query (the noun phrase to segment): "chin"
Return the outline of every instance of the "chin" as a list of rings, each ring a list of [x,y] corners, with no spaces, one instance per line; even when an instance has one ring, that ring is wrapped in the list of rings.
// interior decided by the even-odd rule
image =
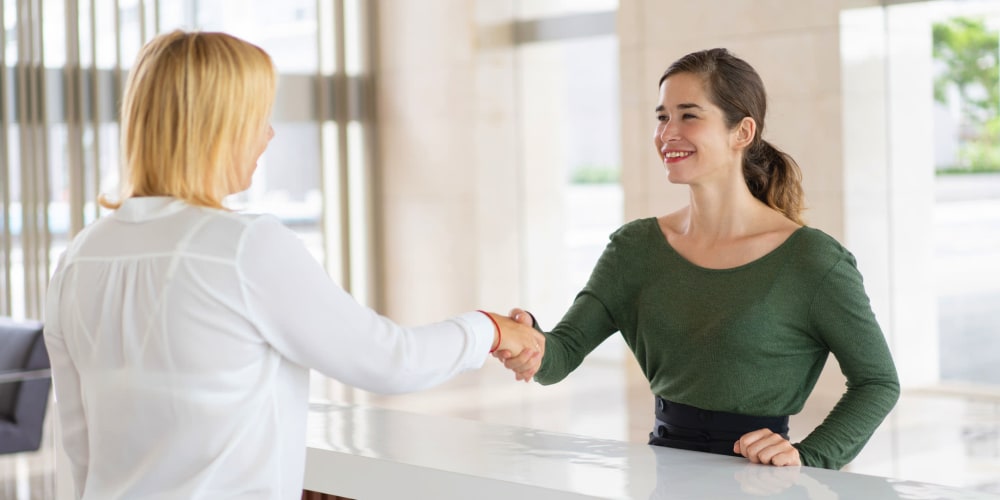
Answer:
[[[668,170],[666,173],[667,181],[673,184],[685,185],[690,183],[690,180],[679,174]]]

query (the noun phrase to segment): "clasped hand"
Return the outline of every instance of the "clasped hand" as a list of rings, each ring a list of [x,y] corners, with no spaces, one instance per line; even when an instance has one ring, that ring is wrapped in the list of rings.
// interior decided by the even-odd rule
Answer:
[[[517,380],[529,382],[540,367],[545,345],[545,337],[532,327],[532,320],[529,314],[516,308],[508,317],[493,313],[489,313],[500,329],[501,338],[493,356],[504,363],[505,367],[514,372]]]
[[[501,343],[492,355],[502,362],[504,366],[515,373],[516,380],[530,382],[532,378],[539,369],[544,355],[545,343],[545,336],[532,327],[533,323],[531,315],[522,309],[514,308],[507,317],[491,313],[501,330]]]

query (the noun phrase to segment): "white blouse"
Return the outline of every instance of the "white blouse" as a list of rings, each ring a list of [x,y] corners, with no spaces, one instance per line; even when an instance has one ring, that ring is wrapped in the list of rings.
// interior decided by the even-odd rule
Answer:
[[[484,314],[472,312],[423,327],[405,328],[363,306],[332,281],[295,234],[272,216],[254,216],[191,206],[171,197],[128,198],[120,209],[83,230],[64,253],[49,286],[45,330],[64,445],[70,459],[78,499],[299,499],[303,481],[309,367],[357,388],[380,393],[398,393],[426,388],[483,364],[493,341],[494,326]]]

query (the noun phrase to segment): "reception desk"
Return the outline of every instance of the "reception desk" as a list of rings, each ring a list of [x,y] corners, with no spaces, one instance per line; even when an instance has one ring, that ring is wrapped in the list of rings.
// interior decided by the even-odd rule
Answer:
[[[553,500],[562,499],[716,499],[749,498],[815,499],[984,499],[998,496],[937,485],[806,467],[782,468],[750,464],[745,459],[652,446],[390,410],[315,402],[310,410],[305,480],[306,490],[361,500],[398,499],[488,500],[511,499]]]

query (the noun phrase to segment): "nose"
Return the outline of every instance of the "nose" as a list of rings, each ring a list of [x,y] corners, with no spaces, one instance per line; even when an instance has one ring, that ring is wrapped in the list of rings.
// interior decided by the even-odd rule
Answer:
[[[270,141],[275,135],[275,133],[272,125],[270,124],[268,125],[267,140]]]
[[[678,127],[674,124],[672,120],[668,120],[670,121],[661,122],[659,133],[659,138],[662,142],[667,143],[678,138]]]

